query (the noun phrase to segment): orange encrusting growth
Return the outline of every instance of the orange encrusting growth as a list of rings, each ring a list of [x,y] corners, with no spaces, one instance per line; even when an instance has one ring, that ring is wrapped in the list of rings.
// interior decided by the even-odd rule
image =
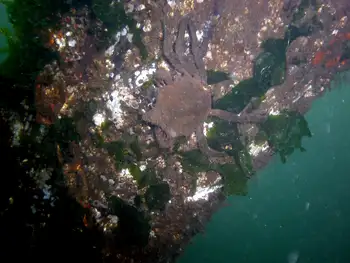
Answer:
[[[337,33],[329,42],[326,48],[326,50],[320,50],[316,52],[312,60],[312,64],[316,66],[319,65],[323,66],[326,68],[332,68],[343,65],[347,64],[350,60],[350,59],[342,59],[341,52],[341,46],[343,42],[348,41],[350,40],[350,33]]]

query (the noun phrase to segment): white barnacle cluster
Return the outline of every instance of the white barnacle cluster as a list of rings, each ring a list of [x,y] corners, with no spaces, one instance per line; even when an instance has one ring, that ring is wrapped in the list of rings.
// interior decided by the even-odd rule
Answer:
[[[168,5],[172,8],[174,8],[176,5],[176,1],[174,0],[167,0]]]
[[[120,126],[123,124],[123,120],[124,114],[121,108],[121,98],[119,90],[115,90],[111,92],[106,92],[103,96],[103,97],[106,101],[106,108],[110,111],[112,118],[113,122]],[[97,111],[93,116],[93,120],[96,126],[99,126],[105,122],[107,118],[106,116],[106,112],[102,111],[102,112]]]
[[[255,157],[259,155],[260,153],[264,152],[269,149],[269,146],[267,142],[266,142],[262,145],[258,145],[253,142],[249,146],[249,154]]]
[[[204,122],[203,127],[203,132],[206,137],[210,129],[212,129],[214,126],[214,122],[212,122],[208,123]]]
[[[149,81],[152,76],[153,76],[156,71],[156,63],[152,63],[150,66],[142,68],[139,70],[135,71],[134,75],[136,78],[135,83],[136,87],[138,87],[142,86],[145,82]]]
[[[111,61],[117,46],[120,41],[120,37],[128,35],[128,27],[126,27],[115,35],[116,42],[105,51],[105,56],[107,57],[104,64],[107,70],[106,77],[113,80],[110,90],[103,94],[103,98],[106,103],[105,105],[111,114],[111,119],[117,127],[121,128],[123,126],[126,115],[126,111],[123,111],[122,104],[134,109],[138,109],[141,101],[135,94],[139,94],[139,90],[143,84],[151,79],[156,70],[156,63],[152,63],[144,66],[137,64],[134,65],[135,71],[127,78],[123,77],[119,74],[114,75],[113,71],[116,66]],[[94,123],[98,126],[102,124],[106,119],[106,112],[98,112],[93,116]],[[125,56],[130,56],[132,51],[128,50]]]
[[[122,29],[117,32],[116,32],[114,37],[115,41],[111,46],[106,49],[105,54],[108,57],[110,57],[114,55],[115,50],[117,46],[120,42],[122,37],[126,37],[129,42],[132,42],[133,38],[133,34],[130,31],[129,27],[126,24],[126,26],[122,28]]]
[[[195,202],[201,200],[207,200],[208,202],[208,199],[211,193],[216,193],[214,192],[218,190],[223,186],[216,185],[218,186],[197,187],[196,190],[195,195],[187,197],[186,201],[189,202]]]
[[[209,179],[209,176],[213,176],[213,175],[209,175],[209,174],[205,172],[203,173],[199,173],[196,184],[197,185],[196,190],[196,191],[193,196],[188,196],[186,199],[187,202],[195,202],[200,200],[204,200],[208,201],[210,194],[217,192],[222,186],[221,180],[221,176],[219,174],[215,174],[214,178]]]
[[[14,146],[19,146],[20,144],[20,135],[24,128],[22,123],[18,121],[14,122],[14,123],[12,128],[14,133],[12,144]]]
[[[58,47],[58,49],[59,51],[66,47],[66,38],[64,37],[59,37],[58,35],[54,34],[53,37],[55,42]]]

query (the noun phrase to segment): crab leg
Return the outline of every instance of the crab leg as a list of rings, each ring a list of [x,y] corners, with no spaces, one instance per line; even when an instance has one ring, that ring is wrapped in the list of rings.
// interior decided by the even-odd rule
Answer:
[[[190,21],[190,17],[186,14],[180,21],[178,29],[177,37],[174,44],[175,54],[181,64],[179,65],[180,67],[185,69],[185,71],[191,74],[192,73],[198,73],[197,71],[196,65],[192,65],[194,64],[192,62],[191,64],[185,55],[186,51],[185,40],[185,33],[188,29],[188,28]]]
[[[186,16],[182,18],[179,24],[177,36],[175,43],[175,53],[180,59],[179,59],[182,63],[181,59],[181,56],[183,56],[185,53],[185,33],[189,22],[189,18],[190,17]]]
[[[207,79],[207,76],[203,59],[203,56],[201,56],[200,46],[198,40],[196,33],[196,29],[194,24],[193,21],[189,20],[188,23],[189,34],[190,38],[191,48],[191,54],[192,52],[194,58],[194,62],[196,66],[198,73],[203,81],[206,83]]]
[[[210,116],[218,117],[219,118],[230,122],[241,123],[261,123],[265,121],[269,115],[260,113],[256,114],[252,113],[253,114],[242,114],[240,115],[229,112],[224,110],[216,109],[211,109],[209,113]]]
[[[178,56],[174,51],[172,42],[170,36],[169,38],[166,32],[166,28],[165,24],[163,20],[161,20],[163,31],[163,55],[165,59],[170,65],[174,69],[180,73],[182,74],[186,74],[187,72],[185,68],[183,67],[187,65],[182,65],[181,61]]]
[[[180,67],[177,66],[181,64],[179,60],[176,56],[173,50],[173,46],[171,42],[171,38],[169,38],[166,32],[167,29],[163,20],[161,20],[162,27],[163,33],[163,43],[162,47],[163,51],[163,55],[166,61],[176,70],[180,72],[183,72],[183,69]]]

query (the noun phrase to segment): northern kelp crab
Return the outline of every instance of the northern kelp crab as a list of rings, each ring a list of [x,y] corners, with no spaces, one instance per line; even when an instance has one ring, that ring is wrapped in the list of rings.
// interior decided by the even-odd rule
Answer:
[[[217,152],[209,148],[203,132],[203,122],[210,116],[215,116],[228,121],[237,122],[260,122],[266,118],[262,115],[244,114],[237,115],[227,111],[216,109],[212,109],[212,97],[210,89],[207,86],[207,75],[203,59],[207,52],[209,39],[208,31],[201,44],[197,38],[195,25],[188,15],[181,19],[179,24],[177,37],[174,44],[171,41],[166,34],[166,30],[164,21],[162,21],[163,29],[163,56],[173,70],[178,74],[174,77],[167,71],[163,69],[159,69],[156,73],[155,82],[159,89],[155,105],[151,110],[143,114],[143,120],[156,126],[155,133],[158,143],[161,148],[172,148],[174,141],[177,137],[183,136],[188,137],[195,132],[199,148],[204,153],[210,156],[220,156],[224,153]],[[186,47],[185,34],[188,30],[189,38],[189,54],[186,56]]]

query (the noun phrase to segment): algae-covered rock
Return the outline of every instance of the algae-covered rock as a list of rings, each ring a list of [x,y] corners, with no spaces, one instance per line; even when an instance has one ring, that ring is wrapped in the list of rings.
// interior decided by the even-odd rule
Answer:
[[[109,154],[113,156],[115,161],[115,166],[117,170],[125,169],[129,169],[130,173],[133,175],[135,180],[139,180],[141,172],[137,162],[141,160],[142,154],[138,143],[138,139],[135,137],[133,138],[128,138],[123,140],[119,140],[106,143],[103,143],[102,146],[107,150]]]
[[[201,172],[208,171],[209,167],[209,162],[208,157],[203,154],[200,150],[196,149],[197,150],[193,150],[181,153],[182,161],[182,165],[185,170],[191,173],[196,173]]]
[[[259,86],[265,93],[271,86],[279,85],[283,83],[285,79],[286,65],[285,56],[278,56],[270,52],[262,52],[256,59],[253,70],[253,75]]]
[[[231,80],[234,78],[232,74],[227,72],[221,71],[211,70],[207,70],[207,84],[210,85],[216,84],[222,82],[222,81]]]
[[[128,204],[124,201],[116,196],[112,196],[109,200],[108,205],[109,210],[112,215],[115,215],[119,218],[118,225],[112,232],[118,247],[131,246],[138,246],[142,247],[147,245],[150,231],[151,227],[148,220],[143,212],[139,211],[134,207]]]
[[[260,97],[265,94],[266,90],[261,88],[255,78],[251,78],[249,79],[243,80],[233,87],[231,91],[221,98],[214,102],[213,108],[225,110],[236,113],[240,113],[250,102],[252,98],[256,97]]]
[[[221,120],[214,120],[214,127],[209,130],[207,134],[208,144],[215,150],[227,153],[230,156],[232,156],[236,164],[241,167],[242,171],[249,177],[253,174],[252,160],[248,150],[245,144],[241,140],[237,124],[235,123],[231,123]]]
[[[220,173],[222,178],[223,184],[223,193],[225,196],[238,195],[244,196],[247,195],[248,191],[247,185],[248,179],[244,172],[240,168],[238,165],[232,164],[223,164],[225,165],[220,165],[216,166],[215,170]]]
[[[138,187],[141,189],[145,187],[153,184],[157,184],[159,181],[156,172],[154,168],[147,168],[139,173],[135,174],[132,173],[133,177],[137,182]]]
[[[158,183],[160,184],[150,185],[146,191],[145,196],[144,194],[145,200],[147,205],[150,210],[163,210],[170,199],[171,197],[170,188],[168,184],[166,183]]]

